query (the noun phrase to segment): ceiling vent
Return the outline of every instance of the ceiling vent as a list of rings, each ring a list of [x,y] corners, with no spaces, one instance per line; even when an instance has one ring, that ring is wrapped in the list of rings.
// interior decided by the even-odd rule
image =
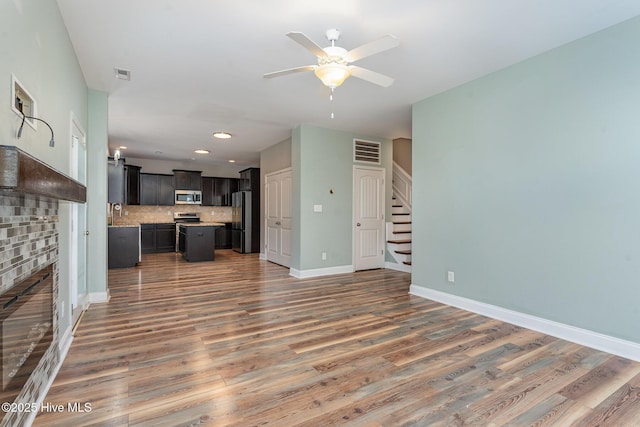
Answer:
[[[354,140],[354,161],[357,162],[373,163],[379,165],[381,162],[381,143],[377,142],[358,140]]]
[[[115,77],[119,79],[124,80],[130,81],[131,79],[131,72],[128,70],[116,68],[114,69],[115,73]]]

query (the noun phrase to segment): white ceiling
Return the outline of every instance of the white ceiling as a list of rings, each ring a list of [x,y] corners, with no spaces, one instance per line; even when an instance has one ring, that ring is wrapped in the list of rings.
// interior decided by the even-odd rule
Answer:
[[[385,138],[411,137],[411,105],[415,102],[640,14],[640,0],[325,0],[317,1],[267,0],[57,0],[89,88],[109,92],[109,147],[128,145],[127,157],[181,160],[197,158],[196,162],[222,164],[233,158],[241,165],[257,165],[260,151],[289,137],[292,127],[304,123]],[[342,34],[338,44],[348,50],[386,34],[393,34],[401,41],[400,47],[357,61],[357,65],[394,77],[396,83],[385,89],[352,77],[336,90],[333,103],[329,101],[329,90],[310,72],[264,80],[263,73],[316,63],[314,55],[284,35],[290,31],[301,31],[320,45],[326,47],[325,30],[338,27]],[[114,78],[114,67],[131,70],[131,82]],[[219,130],[228,131],[235,136],[228,141],[214,140],[211,132]],[[192,153],[199,147],[213,151],[207,156]]]

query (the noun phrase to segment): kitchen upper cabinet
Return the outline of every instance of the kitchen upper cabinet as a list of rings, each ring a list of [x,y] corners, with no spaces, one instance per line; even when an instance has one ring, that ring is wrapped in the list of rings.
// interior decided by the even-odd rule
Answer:
[[[173,206],[175,203],[175,190],[173,177],[170,175],[158,175],[158,205],[169,206]]]
[[[238,180],[234,178],[214,178],[214,204],[221,206],[231,206],[232,193],[238,191]]]
[[[204,177],[202,179],[202,204],[206,206],[231,206],[232,193],[238,191],[238,179],[232,178]]]
[[[247,168],[247,169],[240,171],[239,190],[242,191],[259,191],[260,187],[260,168]]]
[[[213,197],[214,189],[214,179],[216,178],[210,177],[202,177],[202,206],[214,206],[214,195]]]
[[[110,157],[108,160],[108,203],[125,203],[125,180],[124,161],[118,161],[116,167],[114,159]]]
[[[175,189],[180,190],[193,190],[202,191],[201,171],[177,170],[173,169],[173,173]]]
[[[128,205],[140,205],[140,173],[141,167],[132,165],[124,165],[125,181],[125,203]]]
[[[157,205],[170,206],[174,205],[174,196],[173,177],[170,175],[150,174],[140,173],[140,205]]]

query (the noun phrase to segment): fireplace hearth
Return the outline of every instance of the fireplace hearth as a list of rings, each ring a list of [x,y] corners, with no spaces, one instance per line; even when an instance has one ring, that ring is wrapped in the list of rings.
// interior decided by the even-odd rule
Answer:
[[[53,337],[53,265],[52,263],[9,289],[0,296],[0,357],[2,364],[0,402],[12,402],[21,391],[32,373],[51,344]]]

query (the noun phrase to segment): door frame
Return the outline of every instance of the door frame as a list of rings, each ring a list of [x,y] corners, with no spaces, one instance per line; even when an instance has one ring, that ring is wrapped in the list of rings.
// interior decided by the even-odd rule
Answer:
[[[68,309],[71,314],[71,326],[75,325],[81,314],[86,308],[88,304],[87,273],[87,247],[85,234],[87,217],[86,206],[84,210],[85,219],[84,222],[85,226],[85,230],[79,230],[78,227],[80,211],[80,206],[76,203],[71,204],[70,226],[71,234],[70,239],[71,243],[70,247],[71,251],[70,258],[69,275],[70,279],[69,300],[69,307]],[[84,153],[84,176],[86,182],[87,174],[87,134],[83,127],[73,112],[74,111],[70,111],[70,119],[69,138],[71,147],[70,152],[70,171],[71,177],[77,180],[79,176],[80,153]],[[80,296],[78,293],[79,286],[78,277],[81,262],[84,264],[85,275],[84,294]],[[80,259],[80,254],[78,244],[82,239],[84,243],[83,259]],[[75,129],[79,134],[79,144],[75,145],[73,141]]]
[[[286,173],[290,173],[292,178],[292,167],[288,167],[283,169],[275,171],[265,174],[264,185],[264,215],[263,219],[264,229],[264,259],[271,262],[290,268],[290,265],[286,265],[277,262],[269,259],[268,242],[269,242],[268,237],[268,219],[269,195],[268,190],[269,178],[281,174]],[[282,247],[279,241],[279,256],[283,248]],[[278,199],[280,200],[280,196]],[[281,217],[281,211],[280,214]]]
[[[382,183],[381,188],[382,194],[380,198],[380,208],[382,212],[382,228],[381,230],[383,238],[383,255],[380,264],[377,268],[384,268],[385,266],[386,253],[385,234],[386,192],[385,182],[386,178],[386,168],[381,166],[353,165],[352,186],[353,186],[352,203],[352,259],[353,271],[357,271],[357,262],[356,239],[357,228],[356,225],[356,205],[358,201],[356,197],[358,193],[357,188],[358,183],[356,179],[356,170],[370,170],[382,173]]]

